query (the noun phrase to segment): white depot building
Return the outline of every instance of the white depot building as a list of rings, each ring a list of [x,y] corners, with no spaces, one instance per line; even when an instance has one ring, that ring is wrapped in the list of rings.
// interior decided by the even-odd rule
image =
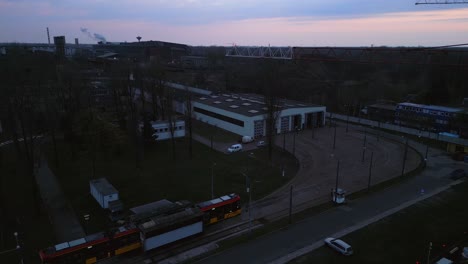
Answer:
[[[266,127],[267,109],[263,96],[252,94],[226,94],[221,94],[202,95],[194,98],[192,104],[193,109],[192,113],[194,118],[203,122],[213,125],[242,136],[251,136],[258,138],[266,135]],[[276,127],[277,133],[282,133],[307,128],[324,126],[326,107],[285,99],[279,99],[279,112]]]

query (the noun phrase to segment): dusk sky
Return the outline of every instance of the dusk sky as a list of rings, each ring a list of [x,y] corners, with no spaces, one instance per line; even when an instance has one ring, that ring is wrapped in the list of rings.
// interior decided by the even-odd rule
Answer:
[[[47,43],[46,27],[49,27],[51,36],[64,35],[68,43],[74,42],[74,38],[79,38],[80,43],[97,43],[99,36],[104,36],[110,42],[136,41],[136,36],[141,36],[143,40],[157,40],[182,43],[193,45],[257,45],[288,46],[420,46],[431,46],[468,43],[468,5],[414,5],[415,1],[408,0],[242,0],[52,0],[0,0],[0,42],[28,42]]]

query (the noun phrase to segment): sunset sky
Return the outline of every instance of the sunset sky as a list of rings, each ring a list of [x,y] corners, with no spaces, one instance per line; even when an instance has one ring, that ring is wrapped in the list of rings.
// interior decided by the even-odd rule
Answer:
[[[111,42],[136,41],[136,36],[141,36],[143,40],[157,40],[183,43],[193,45],[261,45],[284,46],[420,46],[431,46],[468,43],[468,5],[414,5],[415,1],[406,0],[228,0],[38,0],[0,0],[0,42],[28,42],[47,43],[46,27],[49,27],[51,36],[64,35],[70,44],[78,37],[81,43],[96,43],[101,35]]]

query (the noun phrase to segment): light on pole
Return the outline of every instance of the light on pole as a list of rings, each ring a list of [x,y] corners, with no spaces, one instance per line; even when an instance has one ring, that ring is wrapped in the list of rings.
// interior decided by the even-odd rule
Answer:
[[[249,233],[251,233],[252,217],[252,181],[251,177],[247,174],[248,173],[248,165],[247,168],[247,172],[246,174],[244,174],[246,178],[246,190],[248,194],[249,192],[249,203],[248,207],[249,215]],[[254,158],[254,154],[252,152],[247,156],[250,158]]]
[[[427,141],[426,145],[425,158],[424,160],[427,161],[429,148],[429,144]]]
[[[430,262],[430,255],[432,247],[432,242],[430,242],[429,245],[427,259],[427,264],[431,263]]]
[[[90,215],[88,214],[84,214],[86,215],[83,215],[85,222],[85,233],[87,234],[89,232],[88,228],[89,224],[88,224],[90,219]]]
[[[337,164],[336,179],[335,188],[332,194],[334,204],[335,203],[337,202],[338,183],[339,179],[339,172],[340,164],[340,160],[337,160]]]
[[[23,263],[23,258],[22,256],[20,242],[19,244],[18,232],[14,232],[14,234],[16,242],[16,250],[20,251],[19,252],[20,258],[20,263],[23,264],[24,262]]]

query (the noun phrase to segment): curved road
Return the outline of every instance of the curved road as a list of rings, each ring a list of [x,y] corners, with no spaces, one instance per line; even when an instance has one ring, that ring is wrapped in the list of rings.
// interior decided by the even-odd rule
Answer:
[[[431,149],[429,155],[426,168],[422,173],[399,184],[350,202],[346,205],[332,209],[315,216],[310,217],[281,230],[273,232],[199,261],[199,263],[284,263],[322,244],[322,239],[332,234],[343,235],[368,224],[411,204],[445,189],[453,182],[446,177],[454,168],[467,167],[466,163],[452,161],[445,152]],[[329,197],[329,188],[325,187],[335,180],[326,174],[327,170],[337,171],[332,162],[329,166],[324,162],[328,160],[334,132],[334,128],[321,128],[322,133],[318,135],[316,130],[316,139],[312,139],[310,131],[301,132],[297,137],[302,137],[303,141],[296,138],[296,155],[305,158],[314,156],[313,154],[309,156],[306,151],[314,141],[318,141],[315,153],[323,153],[317,158],[313,159],[305,166],[301,162],[301,169],[296,179],[292,180],[291,184],[297,184],[303,178],[313,178],[318,180],[316,185],[296,188],[302,190],[292,198],[309,200],[308,204],[319,202],[320,198],[313,199],[314,192],[319,197],[322,192]],[[363,135],[356,131],[346,133],[343,127],[336,132],[343,135],[337,139],[334,157],[348,159],[343,161],[345,173],[343,181],[346,189],[362,189],[363,180],[368,174],[360,175],[364,172],[361,167]],[[404,148],[402,144],[381,145],[382,137],[377,142],[377,136],[368,136],[369,148],[374,149],[374,161],[382,166],[374,168],[375,181],[385,180],[385,175],[401,175]],[[271,208],[278,203],[289,203],[288,199],[281,200],[281,189],[264,200],[257,201],[256,206],[266,205],[271,198]],[[407,170],[418,165],[418,155],[408,153]],[[411,140],[409,143],[424,155],[425,146]],[[353,137],[359,144],[349,144],[350,148],[345,148],[345,142],[351,143]],[[268,206],[254,209],[265,213],[264,208],[269,208]],[[385,135],[396,140],[402,139],[391,135]],[[384,153],[376,154],[380,150],[384,150]],[[362,128],[352,126],[353,130]]]

